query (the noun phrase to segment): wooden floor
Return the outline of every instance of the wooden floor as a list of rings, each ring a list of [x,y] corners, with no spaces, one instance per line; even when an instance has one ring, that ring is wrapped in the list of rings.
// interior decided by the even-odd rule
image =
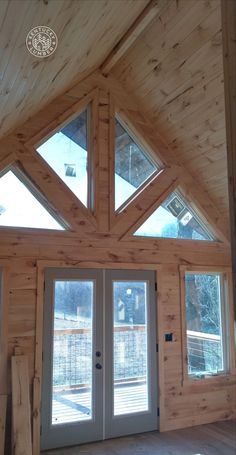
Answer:
[[[162,433],[155,432],[140,434],[132,436],[109,440],[101,442],[63,449],[43,452],[46,455],[145,455],[236,455],[236,421],[226,421],[185,429]]]

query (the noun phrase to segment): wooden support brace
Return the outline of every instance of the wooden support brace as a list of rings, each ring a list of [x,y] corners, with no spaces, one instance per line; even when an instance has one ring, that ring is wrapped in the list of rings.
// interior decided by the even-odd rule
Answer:
[[[115,224],[112,229],[112,233],[119,235],[123,238],[126,235],[135,231],[152,213],[166,198],[174,190],[178,184],[178,171],[179,173],[178,165],[165,169],[155,176],[151,182],[148,182],[146,186],[122,212],[117,215]]]
[[[4,170],[12,165],[16,162],[17,158],[16,154],[10,152],[10,153],[5,156],[2,157],[0,163],[0,173],[4,172]]]
[[[36,187],[44,197],[44,205],[46,208],[48,204],[51,209],[51,211],[55,213],[56,218],[62,218],[67,225],[68,223],[72,230],[78,231],[86,236],[87,233],[95,232],[96,221],[93,215],[89,211],[67,187],[60,179],[50,168],[44,160],[33,149],[29,150],[22,145],[18,148],[17,155],[18,159],[24,173],[30,176]]]
[[[97,94],[97,89],[93,89],[87,93],[83,91],[77,95],[80,95],[80,99],[64,112],[58,116],[44,128],[35,135],[29,139],[23,144],[29,148],[36,147],[40,143],[46,141],[50,137],[57,131],[62,128],[71,120],[78,115],[84,110],[85,110],[90,103],[96,98]]]

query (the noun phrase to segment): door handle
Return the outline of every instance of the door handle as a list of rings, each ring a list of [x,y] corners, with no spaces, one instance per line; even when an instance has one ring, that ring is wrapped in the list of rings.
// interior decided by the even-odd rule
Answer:
[[[98,363],[95,365],[96,369],[102,370],[100,369],[102,369],[102,365]]]

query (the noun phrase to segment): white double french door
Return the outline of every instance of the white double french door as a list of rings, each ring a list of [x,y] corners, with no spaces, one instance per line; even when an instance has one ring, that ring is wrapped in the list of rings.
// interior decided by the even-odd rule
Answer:
[[[155,274],[151,271],[76,269],[49,268],[45,273],[44,337],[43,348],[43,376],[41,422],[41,449],[46,449],[72,445],[124,435],[153,430],[157,429],[157,394],[156,349]]]

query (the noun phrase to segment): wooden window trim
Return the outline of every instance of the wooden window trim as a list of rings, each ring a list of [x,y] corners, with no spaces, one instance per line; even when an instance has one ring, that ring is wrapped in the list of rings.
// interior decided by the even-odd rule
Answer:
[[[224,384],[230,382],[234,382],[236,378],[235,351],[234,336],[233,298],[232,289],[232,272],[230,267],[205,266],[181,265],[179,267],[180,289],[181,324],[181,338],[182,360],[182,386],[188,386],[192,385],[196,387],[206,386],[208,384],[211,386]],[[185,277],[186,273],[194,273],[199,274],[216,273],[220,274],[224,280],[224,298],[223,296],[224,313],[223,330],[227,332],[225,339],[225,348],[227,353],[228,359],[226,359],[227,371],[225,371],[216,375],[209,376],[202,378],[196,378],[189,376],[187,367],[188,363],[187,358],[187,348],[186,325],[185,294]]]
[[[10,265],[8,260],[1,260],[0,263],[0,395],[7,395],[7,383],[8,385],[7,376],[7,371],[8,343],[8,324],[9,302],[9,269]]]

